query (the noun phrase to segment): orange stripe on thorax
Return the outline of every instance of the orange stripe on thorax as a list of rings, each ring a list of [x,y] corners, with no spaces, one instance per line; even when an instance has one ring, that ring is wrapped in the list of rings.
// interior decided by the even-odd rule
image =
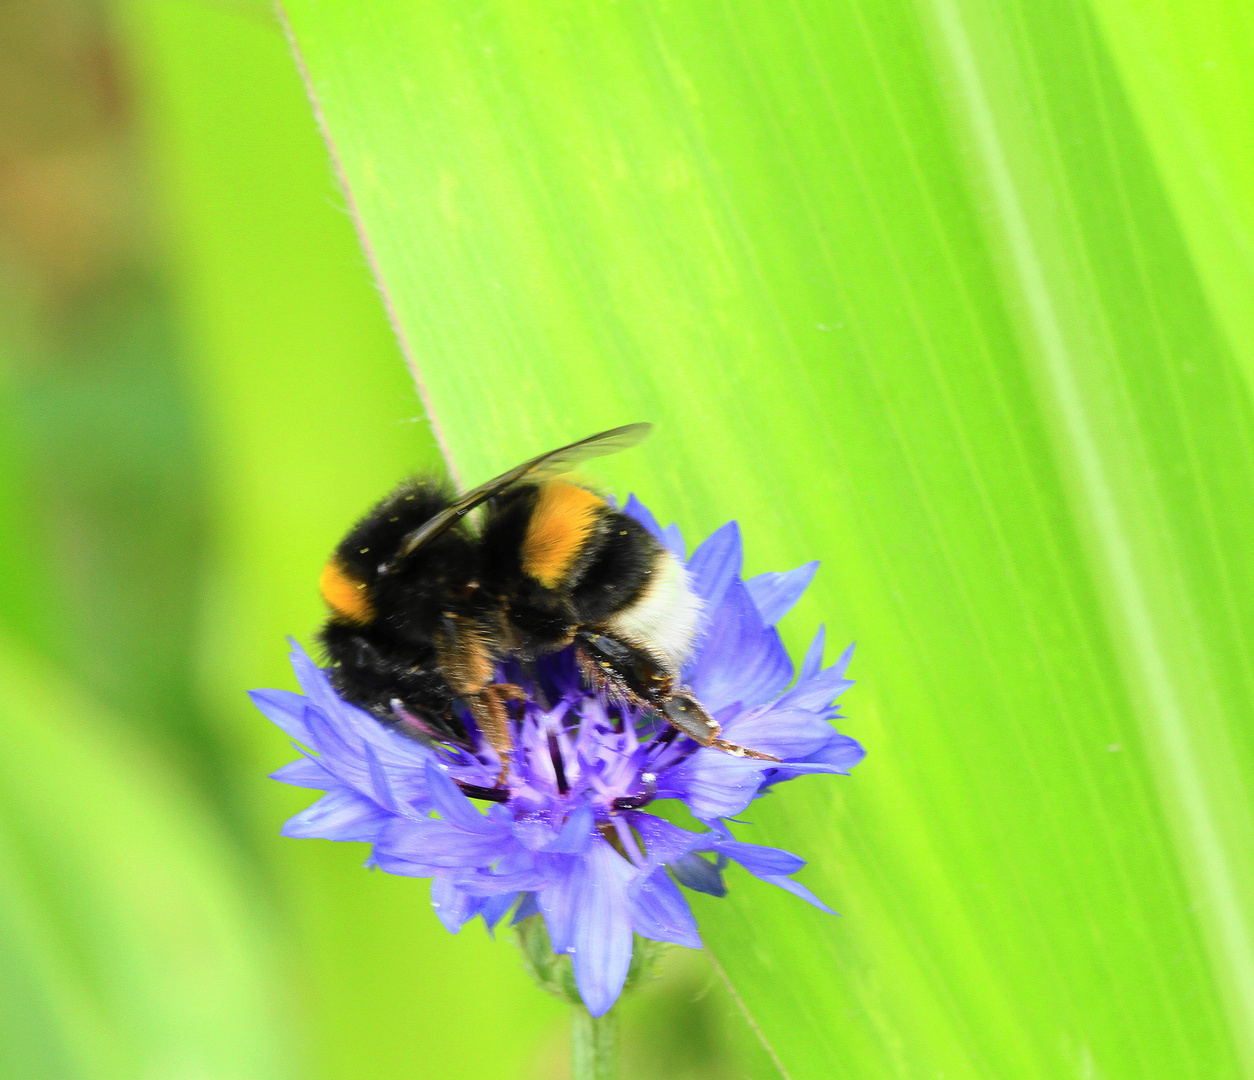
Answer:
[[[565,481],[550,481],[542,486],[522,544],[523,571],[548,589],[560,585],[574,568],[584,544],[593,532],[607,505],[602,498],[583,488]]]
[[[333,559],[325,565],[320,578],[320,590],[325,601],[338,616],[349,622],[361,625],[371,622],[376,615],[367,593],[366,586],[349,575],[337,561]]]

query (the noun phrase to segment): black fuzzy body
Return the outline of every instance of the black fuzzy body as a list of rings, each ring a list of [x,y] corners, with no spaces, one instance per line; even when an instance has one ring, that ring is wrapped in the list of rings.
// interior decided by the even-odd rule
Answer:
[[[575,563],[559,587],[549,589],[523,570],[523,546],[541,488],[534,484],[517,484],[488,502],[481,530],[475,531],[463,520],[399,559],[408,536],[453,503],[453,496],[435,481],[414,480],[395,490],[355,525],[335,551],[331,561],[359,585],[372,610],[370,619],[352,619],[334,610],[320,634],[336,689],[345,699],[418,737],[462,741],[465,737],[463,700],[443,661],[452,640],[472,637],[493,663],[511,657],[527,660],[558,650],[635,602],[662,550],[655,538],[633,519],[607,505],[579,549]]]

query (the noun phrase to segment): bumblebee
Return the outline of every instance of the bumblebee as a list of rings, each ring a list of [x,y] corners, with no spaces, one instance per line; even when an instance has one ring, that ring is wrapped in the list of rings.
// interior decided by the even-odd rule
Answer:
[[[507,764],[512,745],[509,703],[525,696],[517,685],[495,681],[498,662],[512,658],[524,663],[572,645],[588,684],[619,700],[654,711],[684,736],[739,756],[778,760],[720,739],[720,726],[678,678],[698,630],[701,603],[690,587],[684,565],[640,524],[591,491],[560,476],[578,462],[633,446],[649,434],[651,424],[634,424],[601,433],[534,458],[457,498],[438,482],[419,478],[405,483],[377,504],[343,539],[321,573],[321,593],[331,612],[320,637],[332,666],[331,681],[343,698],[422,741],[469,745],[459,705],[472,716],[483,736]],[[472,528],[469,513],[483,505],[481,525]]]

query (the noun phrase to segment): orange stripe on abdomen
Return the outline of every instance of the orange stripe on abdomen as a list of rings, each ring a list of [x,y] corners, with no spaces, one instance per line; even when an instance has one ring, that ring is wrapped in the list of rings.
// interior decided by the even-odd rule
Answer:
[[[374,620],[375,614],[364,584],[351,577],[336,560],[332,559],[325,566],[320,577],[320,588],[323,598],[336,614],[347,621],[361,626]]]
[[[607,505],[602,498],[585,489],[564,481],[551,481],[542,486],[522,543],[522,570],[547,588],[554,588],[563,583],[575,567],[583,547],[592,534]]]

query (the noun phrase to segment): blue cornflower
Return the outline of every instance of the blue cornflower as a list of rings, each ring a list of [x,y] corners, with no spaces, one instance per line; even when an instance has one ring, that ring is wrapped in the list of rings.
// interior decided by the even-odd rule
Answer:
[[[497,676],[529,691],[515,719],[515,749],[508,771],[508,793],[495,789],[502,765],[467,715],[462,717],[473,747],[429,746],[389,728],[337,696],[325,675],[297,645],[291,659],[305,696],[275,689],[253,692],[257,707],[300,744],[302,757],[273,774],[281,782],[324,791],[322,798],[286,823],[283,835],[371,843],[370,864],[392,873],[432,878],[432,903],[440,919],[452,933],[477,915],[492,929],[512,908],[514,922],[541,913],[555,953],[569,953],[580,994],[592,1015],[603,1015],[619,996],[630,963],[633,935],[697,948],[702,946],[692,913],[677,884],[718,896],[725,894],[722,872],[730,860],[826,911],[826,906],[792,876],[805,862],[788,851],[737,841],[726,823],[774,784],[804,773],[845,773],[865,754],[857,742],[833,729],[834,699],[852,683],[843,678],[851,650],[823,669],[823,629],[814,638],[797,679],[774,625],[806,589],[818,564],[741,580],[741,541],[734,521],[711,535],[686,563],[693,589],[703,602],[704,631],[683,671],[683,680],[722,726],[725,739],[779,757],[779,763],[746,758],[699,746],[650,714],[608,701],[584,685],[571,649],[543,658],[528,672],[507,661]],[[682,829],[646,811],[651,802],[680,799],[707,830]],[[634,497],[623,507],[683,560],[684,546],[675,526],[663,530]]]

